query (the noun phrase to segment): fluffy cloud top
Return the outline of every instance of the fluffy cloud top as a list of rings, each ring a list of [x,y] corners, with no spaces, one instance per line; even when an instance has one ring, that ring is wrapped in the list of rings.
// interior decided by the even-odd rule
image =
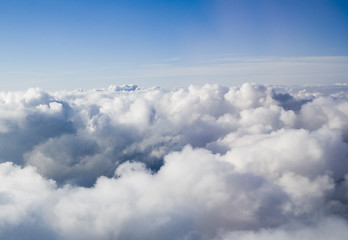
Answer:
[[[191,86],[185,89],[165,90],[158,88],[140,89],[133,85],[97,90],[48,93],[38,89],[30,89],[24,92],[0,92],[0,237],[6,239],[239,239],[345,239],[348,233],[348,89],[343,85],[325,89],[321,88],[281,89],[246,83],[239,87],[226,87],[215,85]]]

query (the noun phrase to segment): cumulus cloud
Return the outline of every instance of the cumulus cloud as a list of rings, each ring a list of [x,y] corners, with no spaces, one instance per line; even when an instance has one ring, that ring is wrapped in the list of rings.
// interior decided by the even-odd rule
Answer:
[[[170,90],[155,88],[142,89],[132,85],[102,89],[53,92],[49,93],[38,89],[32,89],[22,92],[0,92],[0,237],[7,239],[121,239],[295,239],[343,239],[347,234],[348,216],[348,91],[344,85],[327,88],[313,88],[287,89],[246,83],[239,87],[227,87],[216,85],[193,86]]]

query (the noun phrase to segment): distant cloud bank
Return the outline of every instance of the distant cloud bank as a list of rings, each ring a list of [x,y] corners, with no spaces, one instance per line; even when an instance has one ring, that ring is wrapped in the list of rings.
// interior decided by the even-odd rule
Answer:
[[[239,87],[228,87],[217,85],[191,86],[184,88],[169,90],[158,88],[139,88],[135,85],[115,86],[100,90],[47,92],[37,89],[18,92],[0,92],[0,239],[205,239],[228,240],[275,239],[279,240],[296,239],[345,239],[348,235],[348,86],[343,84],[322,87],[282,88],[246,83]]]

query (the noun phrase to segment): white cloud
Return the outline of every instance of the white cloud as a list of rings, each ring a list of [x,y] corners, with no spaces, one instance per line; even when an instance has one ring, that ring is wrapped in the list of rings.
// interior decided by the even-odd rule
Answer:
[[[0,237],[7,239],[17,239],[25,237],[40,239],[255,239],[288,239],[296,237],[304,239],[324,239],[332,230],[335,239],[344,239],[348,219],[348,126],[345,120],[348,115],[348,96],[344,86],[335,86],[336,90],[324,91],[320,88],[294,89],[288,91],[252,84],[245,84],[240,87],[224,87],[216,85],[192,86],[182,89],[167,91],[158,88],[140,89],[134,86],[112,87],[107,89],[49,93],[36,89],[20,92],[0,93],[0,196]]]

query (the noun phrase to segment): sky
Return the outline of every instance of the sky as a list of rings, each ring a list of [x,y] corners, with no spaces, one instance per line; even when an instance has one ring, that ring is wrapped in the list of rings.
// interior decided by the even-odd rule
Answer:
[[[348,2],[344,0],[282,0],[230,0],[203,1],[189,0],[158,1],[152,0],[137,1],[83,0],[0,0],[0,90],[22,90],[31,87],[38,87],[49,90],[102,88],[114,84],[118,85],[131,83],[147,87],[153,86],[170,87],[186,86],[190,84],[218,83],[229,86],[249,82],[292,85],[297,84],[329,84],[348,81]]]

